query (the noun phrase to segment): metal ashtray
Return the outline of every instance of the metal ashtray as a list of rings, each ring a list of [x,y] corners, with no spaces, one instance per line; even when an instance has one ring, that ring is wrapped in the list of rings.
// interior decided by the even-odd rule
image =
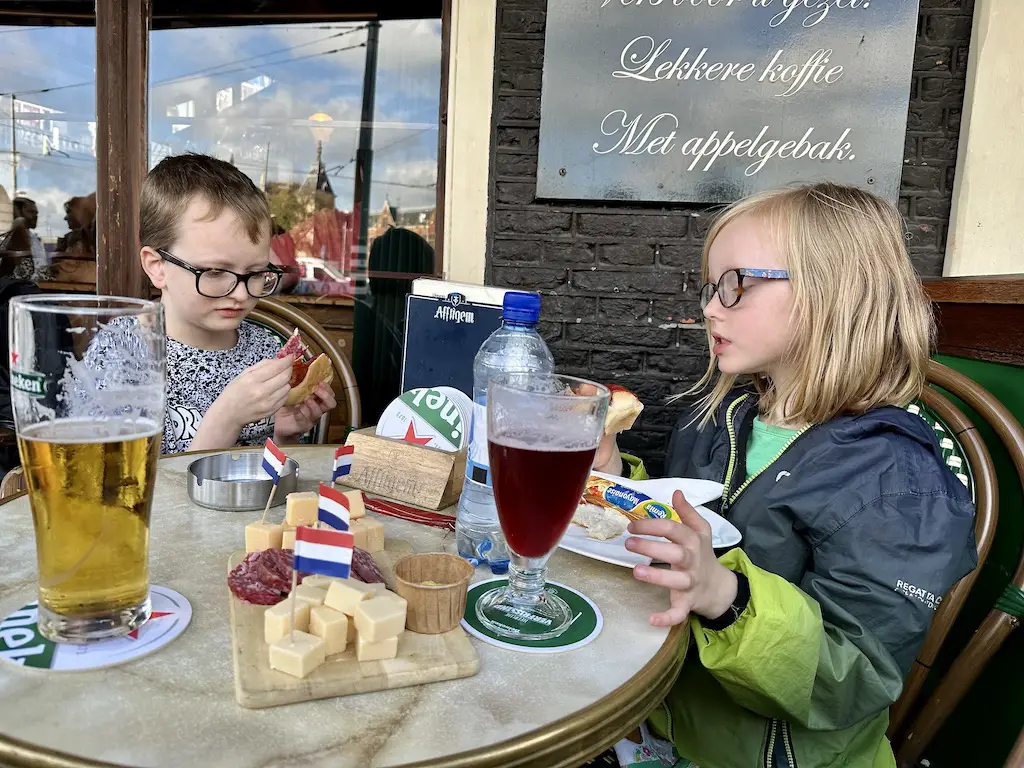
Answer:
[[[210,455],[192,462],[188,468],[188,496],[194,503],[209,508],[228,511],[263,510],[273,490],[273,483],[262,469],[262,452],[240,452]],[[298,464],[289,457],[285,463],[274,499],[274,507],[285,503],[287,495],[296,490],[298,477]]]

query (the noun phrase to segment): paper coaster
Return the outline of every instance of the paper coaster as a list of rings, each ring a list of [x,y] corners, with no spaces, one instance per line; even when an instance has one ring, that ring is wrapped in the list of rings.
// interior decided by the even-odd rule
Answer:
[[[570,627],[558,637],[536,641],[519,639],[497,635],[481,623],[476,614],[476,604],[485,594],[508,585],[508,578],[491,578],[472,585],[468,591],[466,609],[462,625],[472,635],[495,646],[528,653],[557,653],[585,646],[598,636],[603,626],[603,617],[601,611],[588,597],[558,582],[547,582],[546,589],[567,603],[574,617]]]
[[[60,671],[93,669],[118,665],[150,654],[162,648],[179,636],[189,624],[192,614],[191,603],[179,593],[166,587],[153,585],[150,590],[152,609],[151,617],[146,623],[126,636],[87,644],[57,644],[43,637],[37,630],[38,602],[33,602],[5,617],[0,623],[0,659],[23,666]]]

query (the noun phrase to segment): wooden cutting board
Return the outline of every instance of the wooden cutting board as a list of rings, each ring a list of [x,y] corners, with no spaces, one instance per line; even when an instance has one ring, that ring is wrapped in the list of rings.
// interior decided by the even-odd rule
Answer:
[[[249,708],[264,708],[299,702],[417,685],[471,676],[479,670],[479,658],[465,631],[460,627],[442,635],[425,635],[407,631],[400,634],[397,658],[383,661],[358,662],[351,646],[343,653],[328,657],[326,662],[302,680],[270,668],[268,647],[264,640],[264,607],[242,602],[229,591],[231,629],[236,699],[241,706]],[[395,585],[394,562],[414,550],[406,541],[389,539],[385,543],[385,552],[373,554],[389,588]],[[244,558],[245,552],[235,552],[228,561],[229,572]]]

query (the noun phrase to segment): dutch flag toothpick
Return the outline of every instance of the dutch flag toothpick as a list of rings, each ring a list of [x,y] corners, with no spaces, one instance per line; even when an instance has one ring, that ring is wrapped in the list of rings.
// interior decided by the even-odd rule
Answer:
[[[332,482],[337,482],[339,478],[346,476],[351,472],[353,457],[355,450],[355,446],[340,446],[335,452],[332,478]]]
[[[266,441],[262,463],[262,468],[272,480],[275,486],[279,483],[281,474],[283,471],[287,456],[281,449],[276,446],[272,440],[268,438]]]
[[[295,530],[296,538],[294,549],[294,571],[308,574],[318,574],[338,578],[349,578],[354,545],[354,535],[346,531],[336,531],[300,526]]]
[[[319,486],[318,521],[328,526],[332,529],[340,531],[349,531],[350,512],[347,500],[343,493],[321,482]]]

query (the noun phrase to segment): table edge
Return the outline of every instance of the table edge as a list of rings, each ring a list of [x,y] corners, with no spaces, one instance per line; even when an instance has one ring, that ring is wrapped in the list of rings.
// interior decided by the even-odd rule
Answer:
[[[394,768],[500,768],[556,768],[574,766],[598,754],[625,736],[667,696],[682,666],[688,639],[688,623],[673,626],[656,654],[629,680],[588,706],[551,723],[497,743],[433,759],[402,764]],[[28,768],[125,768],[122,764],[94,760],[26,742],[0,734],[0,764]],[[0,500],[0,507],[25,495],[24,491]],[[180,457],[180,453],[159,457],[162,459]]]

